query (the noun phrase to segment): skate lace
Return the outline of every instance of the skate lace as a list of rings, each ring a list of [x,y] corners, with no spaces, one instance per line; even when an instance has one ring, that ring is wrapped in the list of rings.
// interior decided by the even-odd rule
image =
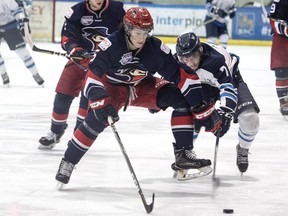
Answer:
[[[280,108],[282,110],[287,112],[288,110],[288,102],[286,103],[281,105]]]
[[[238,145],[237,152],[237,158],[239,163],[244,162],[245,164],[248,160],[248,151],[250,150],[242,148],[239,146]]]
[[[197,159],[197,157],[196,153],[192,150],[185,150],[185,155],[186,153],[187,158],[192,159]]]
[[[44,137],[48,140],[54,140],[55,143],[57,140],[57,134],[56,134],[51,131],[50,131],[46,134],[48,135]]]
[[[61,174],[66,176],[70,176],[74,168],[74,165],[71,163],[64,161],[62,161],[61,164],[60,171],[59,171]]]

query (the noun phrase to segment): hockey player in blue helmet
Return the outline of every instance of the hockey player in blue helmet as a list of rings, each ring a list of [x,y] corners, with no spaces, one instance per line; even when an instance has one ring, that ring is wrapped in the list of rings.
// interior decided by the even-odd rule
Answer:
[[[245,172],[248,168],[248,151],[259,129],[259,115],[258,117],[259,108],[250,91],[247,85],[244,81],[240,73],[238,65],[239,63],[239,57],[234,54],[228,53],[223,47],[201,42],[197,36],[192,31],[179,36],[177,40],[175,57],[179,60],[180,63],[186,65],[195,71],[201,81],[203,93],[206,101],[210,101],[212,99],[221,102],[218,111],[222,118],[222,122],[220,136],[221,137],[230,129],[230,123],[234,118],[234,123],[239,123],[238,136],[238,143],[236,147],[237,151],[237,157],[236,161],[238,168],[241,173]],[[196,130],[194,136],[196,141],[198,134]]]

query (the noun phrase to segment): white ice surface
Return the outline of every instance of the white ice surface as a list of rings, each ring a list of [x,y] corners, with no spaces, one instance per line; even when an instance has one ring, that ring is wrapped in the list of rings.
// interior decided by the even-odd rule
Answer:
[[[10,52],[6,44],[1,42],[1,50],[10,78],[10,89],[0,84],[0,216],[7,216],[111,216],[125,215],[138,216],[146,214],[140,198],[118,144],[110,128],[105,130],[77,166],[73,173],[69,184],[64,187],[63,191],[57,191],[56,186],[55,175],[69,139],[72,135],[79,100],[75,99],[71,109],[68,128],[60,143],[51,151],[38,151],[38,139],[49,131],[51,114],[54,97],[54,89],[66,61],[64,57],[54,56],[30,51],[45,82],[45,88],[39,87],[14,52]],[[220,180],[220,187],[213,187],[211,175],[186,182],[178,182],[172,178],[173,173],[170,166],[174,159],[172,145],[173,137],[170,130],[170,118],[171,110],[152,115],[145,109],[129,107],[126,112],[120,112],[120,121],[116,125],[148,203],[151,202],[152,193],[155,193],[155,204],[152,215],[175,216],[214,216],[223,215],[222,209],[234,208],[234,215],[257,216],[281,216],[288,215],[288,174],[287,170],[288,160],[288,122],[284,121],[280,113],[274,85],[274,73],[269,70],[270,54],[270,47],[229,46],[228,50],[241,56],[240,69],[243,77],[248,84],[261,109],[260,118],[260,130],[250,150],[250,163],[248,171],[241,177],[235,163],[238,125],[233,124],[228,134],[220,140],[217,164],[216,175]],[[199,157],[209,158],[213,161],[215,138],[212,134],[202,133],[195,144],[195,151]],[[62,51],[59,44],[35,43],[40,48]]]

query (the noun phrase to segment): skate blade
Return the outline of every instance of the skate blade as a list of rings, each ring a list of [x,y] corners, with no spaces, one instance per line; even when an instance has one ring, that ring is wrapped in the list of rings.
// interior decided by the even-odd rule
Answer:
[[[63,183],[58,181],[56,186],[57,188],[57,190],[61,191],[63,189],[64,185]]]
[[[38,147],[39,150],[50,150],[54,148],[56,144],[54,143],[55,144],[51,144],[47,146],[40,144]]]
[[[210,174],[213,170],[210,166],[205,166],[207,167],[202,167],[198,169],[185,169],[179,170],[174,172],[173,178],[175,178],[179,181],[184,181],[193,179],[205,176]]]

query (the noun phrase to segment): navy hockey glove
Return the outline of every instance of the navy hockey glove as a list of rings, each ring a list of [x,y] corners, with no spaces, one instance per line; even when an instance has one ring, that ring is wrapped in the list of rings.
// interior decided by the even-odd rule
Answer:
[[[222,18],[224,18],[228,15],[224,10],[220,9],[218,9],[216,13],[218,15]]]
[[[74,47],[69,53],[71,60],[80,66],[86,69],[87,69],[91,59],[93,58],[93,55],[85,49],[84,49],[80,47]]]
[[[214,133],[215,132],[220,128],[222,122],[220,116],[215,108],[215,103],[211,101],[207,104],[203,102],[203,103],[194,108],[193,109],[193,115],[195,120],[194,124],[195,128],[195,132],[199,133],[202,126],[205,127],[205,131]]]
[[[233,116],[231,113],[227,113],[223,111],[220,109],[219,108],[218,112],[221,117],[222,123],[219,130],[220,130],[219,135],[219,137],[221,137],[225,135],[228,131],[230,128],[230,126]],[[217,132],[214,132],[214,135],[217,136]]]
[[[19,29],[23,37],[25,37],[24,25],[26,23],[24,22],[29,23],[29,19],[27,18],[22,18],[24,19],[19,19],[18,21]],[[30,28],[29,31],[30,33]]]
[[[117,122],[120,119],[116,110],[112,105],[110,101],[110,98],[106,96],[106,97],[101,98],[90,102],[90,106],[93,110],[96,119],[104,124],[108,124],[108,116],[111,116],[113,121],[113,122]]]

